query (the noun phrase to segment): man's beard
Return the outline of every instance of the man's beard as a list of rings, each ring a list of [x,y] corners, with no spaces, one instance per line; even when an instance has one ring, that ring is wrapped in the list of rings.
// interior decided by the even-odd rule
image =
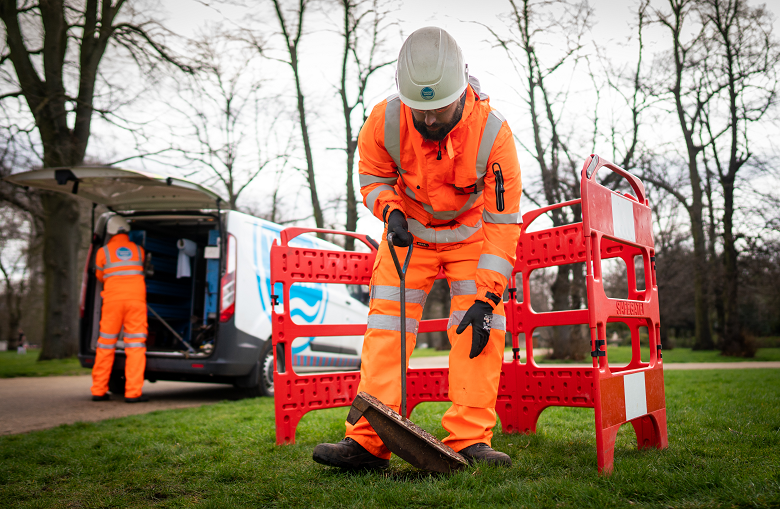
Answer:
[[[464,94],[459,102],[456,110],[450,122],[446,124],[434,123],[432,127],[443,126],[435,131],[430,131],[424,120],[419,121],[413,117],[413,124],[417,131],[421,134],[424,139],[437,142],[444,140],[451,130],[455,127],[462,117],[466,95]]]

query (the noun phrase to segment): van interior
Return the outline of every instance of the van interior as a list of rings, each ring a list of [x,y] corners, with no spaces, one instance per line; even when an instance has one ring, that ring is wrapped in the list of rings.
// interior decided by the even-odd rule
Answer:
[[[219,275],[220,271],[220,232],[217,217],[208,215],[143,215],[126,217],[131,226],[130,240],[142,246],[147,254],[146,275],[146,284],[148,315],[147,355],[160,356],[207,357],[214,350],[218,317]],[[94,307],[96,328],[92,331],[93,347],[97,339],[101,303],[99,293],[95,292]],[[106,235],[103,246],[109,241],[110,236]]]

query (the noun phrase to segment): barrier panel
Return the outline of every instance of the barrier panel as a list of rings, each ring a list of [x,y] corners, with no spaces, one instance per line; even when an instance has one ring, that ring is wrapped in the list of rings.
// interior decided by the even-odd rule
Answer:
[[[650,207],[641,180],[594,154],[587,159],[582,171],[581,198],[525,213],[506,305],[507,332],[512,334],[513,360],[503,363],[496,405],[504,433],[534,433],[540,413],[549,406],[594,407],[598,471],[607,473],[613,471],[614,447],[619,427],[629,421],[633,426],[639,449],[668,447],[659,315]],[[278,444],[294,443],[297,424],[308,411],[350,405],[357,393],[360,372],[347,372],[297,375],[292,368],[292,342],[295,337],[364,335],[366,324],[299,325],[292,322],[288,305],[281,312],[274,307],[273,326],[276,433]],[[308,282],[352,284],[369,284],[377,246],[366,236],[353,233],[290,227],[281,232],[281,241],[271,247],[271,284],[282,284],[282,303],[288,303],[291,284]],[[587,307],[565,311],[537,312],[531,307],[531,273],[535,270],[575,263],[586,263]],[[540,327],[587,325],[590,331],[592,366],[540,366],[534,361],[533,332]],[[407,369],[407,418],[418,403],[448,400],[448,368]],[[305,232],[336,233],[355,237],[373,249],[368,253],[333,251],[289,246],[289,240]],[[631,331],[632,359],[625,367],[610,367],[606,339],[607,323],[623,322]],[[626,264],[628,299],[608,298],[604,285],[602,261],[619,258]],[[581,207],[583,222],[528,232],[528,228],[540,215],[566,206]],[[599,184],[594,177],[604,167],[627,180],[634,194],[619,194]],[[446,331],[448,318],[421,321],[418,332]],[[641,360],[640,328],[648,329],[649,362]],[[642,259],[644,289],[638,289],[634,258]],[[519,334],[525,334],[526,361],[522,363],[519,354]],[[513,288],[517,277],[522,278],[522,293]]]

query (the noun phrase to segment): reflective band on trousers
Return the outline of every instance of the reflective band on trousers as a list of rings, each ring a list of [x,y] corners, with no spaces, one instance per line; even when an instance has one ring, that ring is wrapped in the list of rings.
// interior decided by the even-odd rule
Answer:
[[[401,324],[400,317],[396,316],[373,314],[368,316],[367,329],[375,329],[395,331],[401,331]],[[406,332],[409,333],[417,334],[419,322],[417,320],[410,318],[406,318]]]
[[[118,338],[118,334],[108,334],[101,332],[99,334],[102,338],[111,340],[112,339],[116,339]]]
[[[499,330],[506,331],[506,321],[505,317],[497,314],[492,314],[491,330]],[[455,311],[451,313],[448,323],[447,328],[459,325],[463,319],[467,311],[463,310],[461,311]]]
[[[371,289],[371,299],[380,299],[400,302],[400,288],[398,287],[383,285],[373,285]],[[425,291],[416,289],[405,289],[405,299],[406,303],[412,303],[424,306],[428,295]]]
[[[459,281],[452,281],[450,288],[450,292],[451,298],[455,296],[472,295],[476,295],[477,291],[476,284],[474,280],[461,280]]]
[[[147,337],[147,333],[125,333],[123,338],[145,338]]]
[[[133,342],[131,343],[125,343],[125,349],[130,348],[141,348],[146,346],[144,342]]]
[[[112,350],[116,348],[116,344],[112,344],[108,345],[97,342],[97,348],[107,349],[111,349]]]
[[[397,195],[394,188],[388,185],[380,185],[375,188],[366,198],[366,204],[369,210],[373,211],[375,203],[380,193],[388,190],[394,192],[392,193]]]
[[[503,275],[508,280],[511,276],[513,267],[511,263],[504,259],[496,255],[486,254],[481,254],[479,260],[477,269],[484,269],[491,270]]]
[[[429,228],[425,227],[418,221],[412,218],[408,218],[409,232],[419,239],[432,244],[443,243],[452,243],[463,242],[482,229],[482,224],[481,219],[475,226],[471,227],[464,224],[452,229],[445,228],[441,229]]]
[[[144,274],[142,270],[127,270],[125,271],[120,271],[104,274],[104,280],[110,277],[117,276],[143,275]]]
[[[521,215],[519,211],[515,213],[494,213],[483,210],[482,217],[485,223],[500,224],[519,224],[522,222]]]

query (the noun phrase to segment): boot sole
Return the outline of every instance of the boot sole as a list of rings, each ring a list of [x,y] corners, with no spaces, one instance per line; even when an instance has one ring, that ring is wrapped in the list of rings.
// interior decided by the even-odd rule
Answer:
[[[340,459],[314,452],[312,457],[315,462],[328,466],[349,470],[385,470],[389,465],[389,460],[385,460],[375,463],[365,463],[356,465]]]

